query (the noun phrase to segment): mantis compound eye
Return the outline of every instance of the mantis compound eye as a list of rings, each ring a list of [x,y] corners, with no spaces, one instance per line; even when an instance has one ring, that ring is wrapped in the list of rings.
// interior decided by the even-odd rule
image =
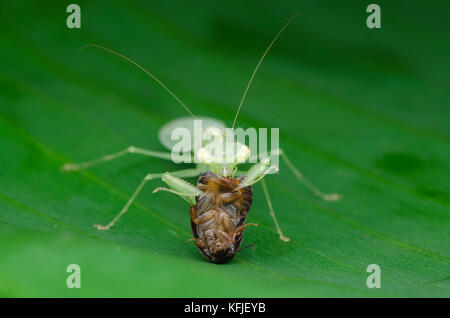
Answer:
[[[197,153],[197,159],[202,163],[212,163],[213,159],[212,157],[205,148],[200,148]]]
[[[243,144],[241,144],[237,152],[236,157],[236,161],[239,162],[245,162],[249,157],[251,152],[249,147]]]

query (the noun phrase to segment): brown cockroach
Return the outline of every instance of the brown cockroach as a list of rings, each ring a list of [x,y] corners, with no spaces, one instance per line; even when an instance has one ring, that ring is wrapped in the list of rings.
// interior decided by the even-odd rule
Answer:
[[[210,261],[217,264],[224,263],[231,259],[240,249],[243,232],[248,225],[257,225],[253,223],[245,223],[246,219],[252,203],[253,197],[253,190],[251,185],[243,188],[239,188],[242,178],[237,179],[219,176],[210,171],[204,173],[199,177],[197,187],[204,193],[197,196],[195,206],[191,206],[191,226],[196,245],[202,254]]]
[[[233,177],[237,171],[237,165],[244,162],[250,158],[250,148],[242,143],[237,143],[237,152],[231,156],[231,161],[225,161],[204,144],[203,138],[200,147],[184,148],[190,152],[184,154],[184,162],[191,162],[192,157],[197,159],[195,168],[163,173],[154,173],[146,175],[118,215],[108,225],[93,225],[99,230],[109,230],[128,209],[146,183],[153,179],[162,179],[169,187],[156,188],[153,192],[167,191],[178,195],[190,203],[191,226],[196,245],[202,254],[210,261],[214,263],[224,263],[233,258],[236,253],[240,251],[243,233],[247,226],[257,224],[245,222],[252,203],[253,195],[252,186],[260,180],[271,216],[281,240],[288,242],[289,238],[284,236],[278,224],[265,182],[263,177],[278,171],[278,166],[271,163],[270,156],[280,155],[292,173],[316,195],[325,200],[336,201],[341,197],[336,194],[327,194],[323,193],[313,186],[294,166],[281,149],[272,149],[271,154],[260,154],[260,160],[246,172],[240,172],[240,177]],[[131,146],[121,151],[103,156],[97,159],[77,164],[66,164],[62,166],[62,170],[69,171],[82,169],[121,157],[128,154],[139,154],[151,157],[175,161],[173,155],[173,134],[176,129],[184,129],[195,134],[195,121],[200,120],[204,128],[214,133],[216,143],[219,139],[222,143],[225,135],[225,124],[220,120],[208,117],[195,117],[188,107],[168,88],[150,72],[129,58],[110,49],[94,44],[88,44],[83,47],[95,47],[105,50],[126,60],[141,69],[158,83],[182,105],[191,116],[172,120],[160,129],[159,138],[162,144],[172,151],[172,153],[154,151]],[[233,129],[248,90],[258,69],[267,53],[283,31],[296,16],[295,14],[280,30],[266,49],[253,72],[242,97],[233,122]],[[182,179],[199,176],[197,187]],[[227,153],[229,147],[226,140],[225,145],[221,144]]]

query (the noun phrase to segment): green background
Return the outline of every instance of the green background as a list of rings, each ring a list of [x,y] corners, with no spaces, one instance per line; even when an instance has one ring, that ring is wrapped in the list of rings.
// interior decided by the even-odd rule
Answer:
[[[82,11],[82,29],[76,30],[65,27],[67,1],[33,1],[1,0],[0,13],[0,296],[7,297],[245,297],[303,297],[320,296],[343,297],[450,297],[450,80],[450,29],[448,1],[376,1],[381,7],[382,29],[369,29],[365,26],[367,1],[77,1]],[[151,195],[159,180],[148,184],[129,211],[110,232],[95,231],[93,223],[106,223],[118,212],[146,173],[170,171],[181,168],[167,161],[132,156],[78,173],[63,173],[58,170],[63,163],[88,160],[107,153],[118,151],[132,144],[154,150],[164,150],[157,138],[158,129],[166,122],[186,113],[163,89],[132,65],[103,51],[92,49],[76,52],[82,44],[94,43],[115,49],[149,68],[197,114],[217,117],[231,125],[237,105],[251,73],[266,46],[289,17],[296,12],[300,14],[270,51],[250,90],[238,122],[243,127],[280,127],[280,143],[295,165],[323,191],[343,193],[344,200],[334,203],[320,202],[281,165],[280,174],[266,179],[282,229],[292,239],[289,244],[278,240],[260,185],[256,185],[254,202],[248,221],[260,224],[245,231],[244,244],[256,243],[255,250],[247,249],[230,262],[220,266],[206,262],[190,239],[189,209],[185,202],[166,193]],[[381,289],[366,288],[366,267],[373,262],[381,267]],[[70,264],[81,265],[81,289],[66,288],[66,267]]]

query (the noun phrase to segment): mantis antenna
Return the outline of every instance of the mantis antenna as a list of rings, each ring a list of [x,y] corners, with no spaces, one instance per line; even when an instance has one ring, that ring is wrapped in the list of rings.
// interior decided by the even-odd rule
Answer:
[[[87,44],[79,48],[79,52],[80,51],[88,47],[93,47],[101,49],[111,53],[122,58],[136,66],[143,71],[153,79],[160,85],[170,94],[175,98],[177,102],[181,104],[188,112],[193,118],[195,118],[194,114],[191,111],[172,91],[155,76],[149,71],[131,59],[115,51],[99,45],[95,44]]]
[[[235,124],[241,108],[244,100],[245,100],[248,90],[252,83],[255,75],[259,68],[263,60],[273,45],[281,34],[293,20],[293,19],[299,15],[299,13],[296,13],[290,18],[276,35],[271,42],[263,54],[253,72],[249,81],[242,97],[237,111],[233,122],[232,128],[234,128]]]

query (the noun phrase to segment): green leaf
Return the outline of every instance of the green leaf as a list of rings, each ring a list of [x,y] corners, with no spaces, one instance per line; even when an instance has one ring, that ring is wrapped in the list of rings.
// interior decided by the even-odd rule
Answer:
[[[447,10],[434,10],[446,2],[407,4],[378,1],[382,11],[382,29],[366,29],[366,3],[309,2],[295,5],[290,1],[215,4],[210,2],[162,1],[153,2],[81,1],[82,29],[67,29],[65,3],[21,1],[8,1],[0,3],[0,150],[0,296],[7,297],[340,297],[450,297],[450,72]],[[262,64],[241,111],[238,126],[280,128],[280,144],[296,167],[320,189],[344,195],[340,202],[323,202],[315,197],[281,164],[280,174],[267,177],[267,185],[283,232],[292,239],[289,243],[280,241],[276,232],[260,185],[255,186],[254,202],[247,221],[260,224],[246,230],[243,245],[254,243],[257,248],[243,250],[227,265],[208,264],[190,240],[189,208],[185,202],[168,193],[151,194],[160,181],[151,181],[119,222],[108,231],[97,231],[92,224],[106,224],[119,212],[145,175],[190,167],[133,155],[80,172],[64,173],[58,170],[63,163],[84,161],[134,145],[157,151],[165,150],[156,137],[161,125],[187,113],[168,93],[135,67],[111,54],[90,48],[77,53],[78,47],[92,42],[121,52],[149,69],[198,115],[215,117],[230,125],[246,84],[264,49],[286,20],[295,12],[302,13],[280,37]],[[366,284],[368,264],[378,264],[381,269],[381,289],[368,289]],[[81,269],[81,289],[66,288],[67,265],[78,264]]]

